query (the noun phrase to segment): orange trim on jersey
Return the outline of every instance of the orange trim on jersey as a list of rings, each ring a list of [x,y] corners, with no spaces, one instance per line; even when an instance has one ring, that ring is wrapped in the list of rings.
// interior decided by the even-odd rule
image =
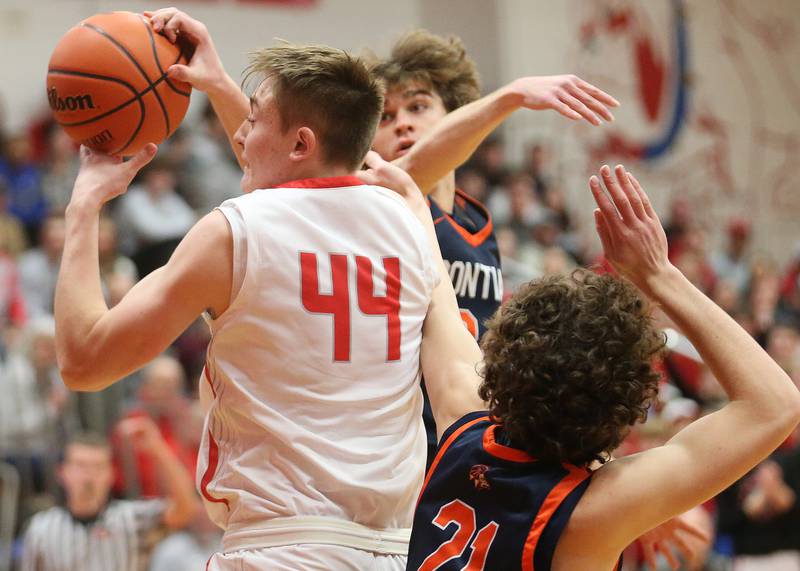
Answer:
[[[452,443],[467,429],[479,422],[486,421],[490,419],[488,415],[476,418],[464,424],[451,434],[445,442],[440,447],[429,469],[425,479],[417,501],[417,505],[431,478],[443,455]]]
[[[208,501],[214,503],[224,503],[228,509],[230,509],[228,500],[224,498],[217,498],[212,496],[207,489],[208,485],[213,478],[216,472],[219,460],[219,450],[218,446],[209,428],[208,433],[209,442],[208,461],[206,470],[202,478],[200,489],[202,496]]]
[[[560,505],[569,494],[591,474],[586,470],[574,466],[569,468],[569,473],[553,488],[545,499],[533,523],[525,543],[522,558],[522,571],[534,571],[534,556],[538,542],[546,526]]]
[[[210,376],[210,374],[208,371],[208,364],[206,363],[203,370],[203,375],[205,378],[209,386],[212,393],[213,398],[217,399],[216,398],[217,394]]]
[[[277,185],[276,188],[304,188],[313,189],[338,188],[356,186],[362,186],[366,184],[355,176],[340,176],[338,177],[329,177],[302,179],[290,181]]]
[[[486,452],[496,457],[506,460],[517,462],[534,462],[535,458],[531,456],[524,451],[497,443],[495,439],[495,432],[499,425],[493,424],[486,429],[483,438],[483,447]]]
[[[467,229],[463,228],[450,214],[444,212],[443,215],[464,240],[472,246],[477,247],[481,245],[493,232],[493,224],[491,215],[482,203],[458,189],[456,189],[456,198],[472,203],[477,208],[486,214],[487,221],[484,227],[474,234],[470,233]]]

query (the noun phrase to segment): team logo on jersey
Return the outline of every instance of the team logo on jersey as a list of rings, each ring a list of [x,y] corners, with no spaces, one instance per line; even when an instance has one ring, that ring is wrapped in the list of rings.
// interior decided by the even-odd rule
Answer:
[[[486,491],[492,487],[486,477],[489,467],[481,464],[477,464],[470,469],[469,478],[477,490],[482,491]]]

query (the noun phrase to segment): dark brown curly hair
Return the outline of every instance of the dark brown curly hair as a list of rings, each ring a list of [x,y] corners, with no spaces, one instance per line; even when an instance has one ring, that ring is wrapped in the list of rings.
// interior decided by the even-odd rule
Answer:
[[[577,270],[569,276],[552,276],[525,284],[490,320],[482,344],[484,354],[483,379],[478,393],[489,405],[492,416],[502,424],[513,446],[524,450],[541,461],[586,466],[596,460],[601,461],[619,445],[634,424],[646,418],[648,406],[656,395],[659,376],[651,366],[652,359],[665,345],[665,336],[652,325],[649,308],[631,283],[610,275],[599,276],[585,270]]]
[[[372,63],[371,72],[386,83],[387,92],[411,82],[417,82],[431,87],[442,99],[446,110],[450,112],[480,97],[480,82],[475,62],[466,54],[466,50],[461,40],[456,35],[445,38],[431,33],[425,30],[415,30],[404,35],[394,46],[388,59]]]

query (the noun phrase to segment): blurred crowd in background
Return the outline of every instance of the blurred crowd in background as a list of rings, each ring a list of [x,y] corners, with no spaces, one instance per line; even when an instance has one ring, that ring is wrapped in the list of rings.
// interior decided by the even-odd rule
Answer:
[[[19,132],[7,132],[0,123],[0,444],[1,533],[9,534],[14,546],[8,553],[19,553],[26,523],[34,513],[64,500],[57,469],[68,437],[86,431],[104,435],[112,442],[114,474],[113,498],[156,498],[166,493],[159,469],[148,452],[132,445],[118,427],[123,418],[150,417],[175,455],[194,473],[204,414],[197,395],[209,332],[200,320],[175,341],[169,352],[126,380],[98,393],[72,393],[62,385],[55,359],[53,297],[65,232],[63,215],[79,165],[77,147],[48,117]],[[241,173],[213,111],[208,107],[167,142],[126,193],[108,206],[100,223],[99,247],[102,282],[108,304],[113,307],[138,280],[163,264],[192,224],[228,197],[238,196]],[[528,280],[588,265],[608,271],[588,228],[581,228],[556,174],[565,168],[546,141],[531,141],[522,164],[509,165],[501,138],[488,140],[457,174],[457,186],[489,207],[500,247],[506,295]],[[770,229],[754,227],[746,217],[728,220],[722,247],[708,247],[702,213],[704,207],[676,196],[667,210],[659,213],[667,231],[672,260],[688,277],[738,321],[800,385],[800,231],[790,263],[778,266],[768,253],[756,253],[751,245],[756,234]],[[794,558],[800,554],[800,434],[737,484],[695,513],[696,521],[713,535],[712,549],[686,565],[685,569],[727,569],[734,555],[759,556],[787,552]],[[616,455],[621,456],[663,443],[684,425],[720,407],[725,394],[688,345],[676,335],[662,360],[663,381],[659,399],[645,424],[635,429]],[[184,569],[199,569],[218,545],[220,535],[201,512],[185,532],[169,539],[173,548],[156,549],[151,569],[178,569],[169,554],[182,553]],[[639,555],[632,551],[625,560],[627,569],[635,569]],[[671,325],[655,312],[666,330]]]

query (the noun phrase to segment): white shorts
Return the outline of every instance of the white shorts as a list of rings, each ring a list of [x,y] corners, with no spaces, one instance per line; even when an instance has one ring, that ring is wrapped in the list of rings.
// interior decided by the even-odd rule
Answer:
[[[323,544],[301,544],[295,545],[243,550],[225,553],[217,553],[212,556],[206,567],[206,571],[353,571],[405,571],[407,557],[398,555],[385,555],[348,547]]]

